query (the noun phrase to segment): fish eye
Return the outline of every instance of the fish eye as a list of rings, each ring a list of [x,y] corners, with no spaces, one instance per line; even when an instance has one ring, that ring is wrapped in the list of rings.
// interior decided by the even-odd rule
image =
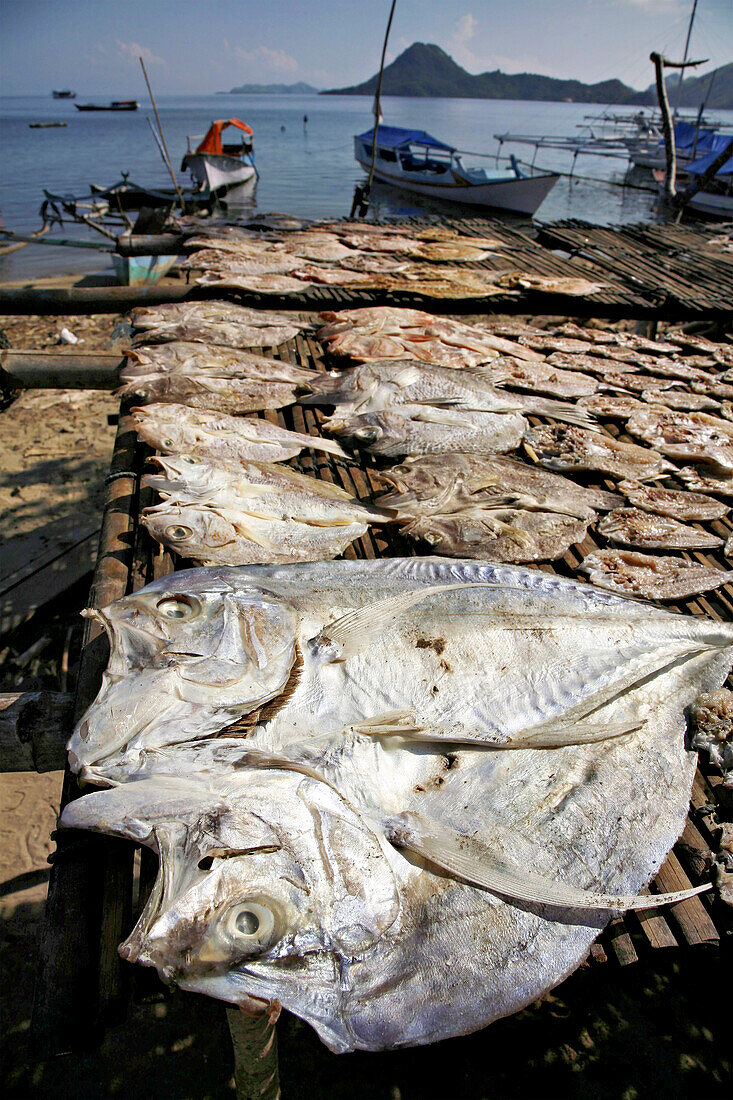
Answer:
[[[185,455],[180,457],[180,462],[191,465],[197,465],[201,463],[201,459],[194,456]]]
[[[184,540],[191,537],[194,531],[189,527],[178,524],[167,527],[164,532],[166,537],[175,542]]]
[[[249,899],[232,907],[225,918],[225,926],[230,939],[237,945],[245,949],[255,947],[265,950],[278,938],[276,914],[270,907],[261,900]]]
[[[166,447],[172,447],[175,445],[173,440],[169,438],[162,440],[162,445]]]
[[[173,620],[190,619],[197,616],[201,610],[199,602],[192,597],[184,595],[175,595],[177,596],[167,597],[162,599],[157,603],[156,608],[160,615],[165,618]]]

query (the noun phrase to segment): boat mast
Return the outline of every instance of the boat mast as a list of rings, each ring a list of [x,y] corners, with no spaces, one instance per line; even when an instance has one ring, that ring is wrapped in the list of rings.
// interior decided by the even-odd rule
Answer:
[[[350,215],[352,219],[358,206],[358,213],[361,218],[365,217],[368,211],[375,166],[379,123],[381,114],[380,97],[385,58],[388,40],[395,8],[396,0],[392,0],[383,46],[378,79],[373,109],[375,119],[372,140],[372,151],[370,167],[367,181],[365,186],[357,185],[355,191]]]
[[[687,31],[683,60],[683,67],[688,60],[688,53],[692,30],[695,17],[698,0],[693,0],[693,5]],[[684,67],[680,69],[674,112],[676,118],[679,110],[682,86],[684,75]]]

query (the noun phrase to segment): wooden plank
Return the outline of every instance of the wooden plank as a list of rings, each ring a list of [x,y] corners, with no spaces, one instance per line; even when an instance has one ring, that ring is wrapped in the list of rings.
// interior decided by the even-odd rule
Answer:
[[[670,918],[678,927],[686,943],[693,945],[705,943],[719,943],[720,936],[713,921],[699,896],[696,896],[669,906]],[[687,889],[691,884],[674,852],[671,852],[656,877],[655,884],[661,891],[669,892]]]
[[[63,770],[66,763],[66,742],[73,709],[73,698],[70,694],[47,691],[0,693],[0,772],[32,771],[41,772]]]
[[[31,1045],[37,1061],[93,1043],[104,1025],[109,1009],[117,1014],[123,994],[116,949],[124,905],[115,906],[112,914],[103,917],[102,908],[117,883],[132,887],[132,845],[128,847],[127,868],[123,874],[117,840],[62,830],[57,835],[57,847],[53,857],[42,937],[39,944],[37,977],[31,1029]],[[102,607],[126,593],[131,561],[135,477],[132,471],[136,435],[125,407],[119,421],[106,492],[97,564],[89,601],[91,606]],[[75,703],[75,715],[78,719],[97,693],[109,651],[106,638],[97,622],[87,619]],[[78,782],[67,767],[62,794],[62,806],[81,794]],[[100,951],[103,958],[104,982],[101,986]]]

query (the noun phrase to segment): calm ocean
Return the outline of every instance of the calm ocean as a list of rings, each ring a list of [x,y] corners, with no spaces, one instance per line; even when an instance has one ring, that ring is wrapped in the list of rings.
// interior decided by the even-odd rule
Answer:
[[[348,215],[355,183],[362,175],[353,158],[352,135],[372,126],[371,99],[364,97],[218,95],[214,96],[160,96],[158,105],[171,158],[178,173],[187,135],[203,134],[214,118],[238,116],[253,126],[259,176],[254,201],[259,211],[277,210],[313,217]],[[150,187],[171,185],[146,120],[153,113],[140,89],[123,88],[119,96],[138,96],[142,107],[135,113],[79,113],[71,101],[55,101],[49,96],[0,98],[0,137],[4,151],[0,179],[0,208],[5,226],[21,233],[40,228],[38,213],[44,189],[63,194],[83,194],[92,182],[108,187],[128,171],[131,180]],[[494,153],[498,148],[493,134],[504,132],[574,135],[587,114],[599,115],[603,108],[594,105],[486,100],[404,98],[388,97],[382,102],[385,123],[423,128],[464,150]],[[562,179],[539,209],[537,217],[543,221],[574,217],[607,224],[650,218],[655,195],[643,191]],[[111,266],[104,253],[32,245],[0,260],[0,281],[64,273],[100,271]],[[624,160],[582,156],[575,167],[579,175],[621,181],[626,167]],[[410,213],[418,208],[396,193],[382,193],[372,202],[376,210]],[[560,150],[539,150],[537,165],[568,171],[571,157]],[[67,128],[29,130],[29,121],[66,120]],[[76,102],[107,102],[109,98],[80,91]],[[530,159],[534,150],[527,146],[511,146],[518,157]],[[92,235],[63,227],[63,236]],[[719,116],[733,122],[733,112],[717,112]]]

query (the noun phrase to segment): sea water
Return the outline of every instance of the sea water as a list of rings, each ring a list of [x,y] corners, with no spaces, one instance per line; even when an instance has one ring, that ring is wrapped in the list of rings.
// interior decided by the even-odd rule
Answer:
[[[348,216],[356,183],[364,176],[353,155],[353,135],[372,127],[371,98],[359,96],[226,95],[160,96],[157,104],[176,177],[182,185],[190,182],[180,168],[188,136],[203,135],[215,118],[239,117],[253,127],[259,179],[248,203],[259,211],[279,210],[311,218]],[[57,194],[84,195],[92,182],[107,187],[128,173],[131,181],[147,187],[171,187],[171,180],[151,133],[152,109],[138,90],[141,106],[137,112],[77,112],[72,101],[57,101],[48,96],[0,97],[0,133],[3,155],[0,171],[0,209],[5,227],[25,234],[40,228],[39,210],[46,190]],[[458,148],[493,155],[500,150],[494,135],[506,132],[572,136],[589,123],[599,132],[603,124],[585,117],[599,114],[610,105],[518,101],[384,97],[382,113],[387,124],[423,129]],[[643,188],[613,186],[623,182],[627,167],[626,160],[583,155],[576,160],[573,179],[561,178],[537,212],[536,220],[549,221],[571,217],[599,223],[626,223],[652,219],[657,194],[650,176],[634,182]],[[98,271],[111,268],[109,254],[33,244],[0,260],[0,282],[55,274]],[[373,211],[380,214],[421,213],[420,200],[387,188],[377,188],[373,196]],[[536,166],[569,173],[573,157],[563,150],[538,150]],[[91,230],[65,226],[48,234],[111,243]],[[529,162],[536,151],[525,144],[502,148]],[[30,121],[67,121],[66,128],[29,129]],[[106,103],[110,97],[81,92],[76,101]],[[721,119],[733,121],[733,112],[717,112]],[[475,165],[491,167],[493,160],[475,160]],[[631,108],[609,106],[619,113],[631,113]]]

